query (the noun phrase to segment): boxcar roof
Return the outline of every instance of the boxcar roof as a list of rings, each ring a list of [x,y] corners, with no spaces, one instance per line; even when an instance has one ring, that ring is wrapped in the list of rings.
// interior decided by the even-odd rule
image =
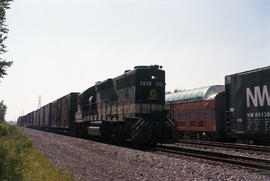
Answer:
[[[264,67],[251,70],[242,72],[229,75],[226,75],[226,77],[231,76],[235,76],[247,74],[255,72],[257,72],[270,69],[270,66],[266,66],[268,67]]]

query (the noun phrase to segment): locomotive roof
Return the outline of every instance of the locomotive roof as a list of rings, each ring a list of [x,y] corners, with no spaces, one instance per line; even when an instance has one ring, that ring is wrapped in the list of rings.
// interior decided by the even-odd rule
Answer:
[[[158,65],[154,65],[146,66],[143,65],[139,66],[135,66],[133,70],[128,70],[124,71],[124,73],[112,79],[118,79],[125,76],[128,76],[135,73],[137,71],[135,70],[142,69],[149,69],[147,70],[151,69],[158,70],[162,70],[163,67]],[[98,82],[101,83],[103,82]]]
[[[166,95],[165,99],[166,103],[175,102],[186,102],[200,100],[209,100],[214,99],[217,94],[225,91],[225,87],[222,85],[212,85],[214,86],[210,86],[192,89],[187,90],[183,90],[178,92],[171,93]]]

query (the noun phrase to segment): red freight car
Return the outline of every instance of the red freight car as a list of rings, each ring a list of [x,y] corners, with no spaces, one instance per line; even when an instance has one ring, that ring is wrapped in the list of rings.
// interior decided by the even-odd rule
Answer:
[[[202,139],[202,138],[214,140],[221,139],[224,135],[224,111],[225,101],[224,90],[224,86],[220,85],[217,85],[200,88],[180,91],[166,95],[166,102],[165,109],[169,111],[171,117],[176,123],[178,132],[180,137],[187,138],[197,138]]]

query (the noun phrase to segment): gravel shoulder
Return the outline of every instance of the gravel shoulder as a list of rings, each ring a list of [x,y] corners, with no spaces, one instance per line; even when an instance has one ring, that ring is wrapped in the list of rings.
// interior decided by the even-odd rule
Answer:
[[[175,158],[153,153],[106,144],[84,139],[66,136],[25,128],[24,131],[33,141],[36,145],[45,155],[53,160],[56,165],[64,171],[69,171],[73,173],[75,180],[160,180],[253,180],[270,180],[270,172],[247,169],[231,165],[224,164],[182,156]]]

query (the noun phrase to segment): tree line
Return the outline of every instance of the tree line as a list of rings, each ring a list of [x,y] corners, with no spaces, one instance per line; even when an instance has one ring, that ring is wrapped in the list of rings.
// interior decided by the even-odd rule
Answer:
[[[9,61],[3,58],[3,54],[7,52],[7,48],[5,44],[5,40],[7,39],[8,28],[6,24],[5,25],[6,19],[6,12],[10,7],[10,3],[13,1],[11,0],[0,0],[0,78],[1,79],[6,75],[7,75],[6,70],[7,68],[11,66],[13,62],[11,61]],[[3,99],[1,102],[0,100],[0,121],[5,121],[5,116],[7,108],[6,104],[5,106]],[[2,81],[0,80],[0,82]]]

